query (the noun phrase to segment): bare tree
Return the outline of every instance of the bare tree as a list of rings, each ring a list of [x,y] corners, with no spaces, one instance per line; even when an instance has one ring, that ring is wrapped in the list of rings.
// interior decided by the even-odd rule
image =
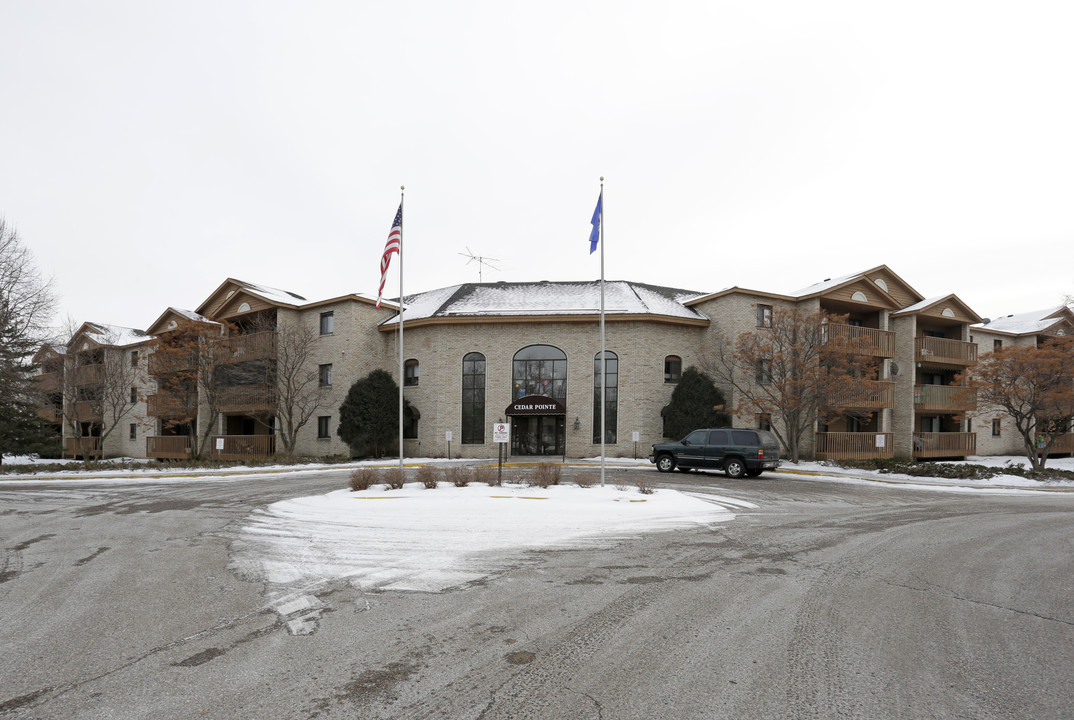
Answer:
[[[702,369],[719,383],[732,389],[735,414],[766,414],[773,419],[772,430],[787,449],[793,462],[799,461],[803,437],[813,429],[818,419],[833,419],[857,405],[856,400],[876,392],[880,386],[868,340],[829,333],[827,324],[845,322],[845,316],[830,315],[824,311],[808,313],[796,306],[784,307],[773,307],[770,324],[732,338],[718,333],[713,349],[702,357]],[[868,413],[858,413],[859,419],[867,419]]]
[[[0,463],[5,452],[20,452],[26,447],[29,438],[38,436],[34,410],[40,402],[32,381],[33,367],[30,359],[49,333],[47,326],[56,307],[50,280],[44,279],[36,267],[32,253],[21,241],[16,230],[0,217]]]
[[[1033,470],[1045,469],[1048,453],[1058,439],[1069,430],[1074,411],[1074,337],[1053,337],[1045,340],[1038,346],[1000,348],[982,358],[966,373],[967,390],[976,390],[978,400],[982,405],[1001,408],[1012,418],[1021,437],[1026,456]]]

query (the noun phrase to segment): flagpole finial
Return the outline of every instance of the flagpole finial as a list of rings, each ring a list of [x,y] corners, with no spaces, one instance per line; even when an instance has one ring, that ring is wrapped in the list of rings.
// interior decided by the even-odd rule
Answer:
[[[601,176],[600,179],[601,182],[605,181],[604,180],[604,176]]]
[[[401,190],[405,190],[405,186],[403,185],[401,185],[400,188]]]

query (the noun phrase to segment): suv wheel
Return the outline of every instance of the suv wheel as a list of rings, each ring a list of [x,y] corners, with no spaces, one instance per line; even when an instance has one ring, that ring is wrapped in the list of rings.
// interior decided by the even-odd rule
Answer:
[[[730,458],[725,462],[724,469],[728,477],[737,479],[743,477],[746,473],[746,467],[743,460],[736,458]]]
[[[657,458],[656,462],[656,466],[659,471],[664,473],[672,471],[675,466],[675,459],[670,455],[664,454]]]

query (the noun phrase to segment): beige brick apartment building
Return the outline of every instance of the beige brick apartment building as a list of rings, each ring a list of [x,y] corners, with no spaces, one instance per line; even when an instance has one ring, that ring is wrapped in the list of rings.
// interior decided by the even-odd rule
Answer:
[[[963,457],[976,454],[1017,452],[1013,445],[994,439],[992,417],[955,384],[959,375],[1000,336],[1010,342],[1030,342],[1031,331],[1017,332],[999,321],[986,322],[953,294],[926,299],[885,265],[785,293],[731,288],[713,294],[630,282],[606,282],[606,450],[609,456],[644,457],[652,443],[664,441],[662,414],[683,368],[699,365],[717,340],[755,329],[774,305],[794,305],[848,316],[846,324],[832,325],[830,332],[868,339],[879,367],[880,391],[857,398],[853,415],[817,428],[806,450],[817,457]],[[77,453],[76,432],[100,437],[109,422],[123,425],[100,442],[105,455],[182,458],[190,453],[190,440],[168,418],[196,405],[200,430],[209,430],[211,454],[226,459],[280,452],[278,394],[272,369],[282,361],[285,338],[309,335],[306,369],[317,376],[316,407],[297,435],[296,454],[318,456],[350,453],[336,433],[339,407],[352,383],[379,367],[398,377],[398,306],[355,295],[312,301],[291,293],[228,278],[194,311],[169,308],[143,332],[129,330],[93,333],[76,335],[66,348],[44,347],[38,357],[53,387],[78,385],[89,371],[79,369],[111,353],[138,370],[130,377],[129,406],[118,419],[100,403],[66,407],[85,395],[53,392],[52,415],[76,419],[62,424],[67,453]],[[497,457],[490,426],[497,421],[512,423],[511,456],[590,457],[599,454],[599,283],[502,283],[456,285],[407,297],[403,317],[404,395],[415,411],[405,420],[406,456]],[[225,363],[233,380],[214,402],[219,415],[209,429],[207,399],[193,387],[162,392],[164,368],[154,362],[151,343],[185,322],[199,323],[208,332],[219,332],[224,322],[234,329]],[[1055,308],[1037,334],[1071,329],[1070,309]],[[754,426],[764,419],[737,416],[736,426]],[[84,356],[83,345],[101,350]]]

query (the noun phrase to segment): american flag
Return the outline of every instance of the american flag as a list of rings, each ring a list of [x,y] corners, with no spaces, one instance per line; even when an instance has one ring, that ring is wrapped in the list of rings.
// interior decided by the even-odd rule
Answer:
[[[379,309],[381,305],[381,300],[386,280],[387,272],[389,267],[391,253],[400,253],[400,248],[402,232],[402,214],[403,208],[401,203],[397,212],[380,261],[381,277],[376,307]]]

